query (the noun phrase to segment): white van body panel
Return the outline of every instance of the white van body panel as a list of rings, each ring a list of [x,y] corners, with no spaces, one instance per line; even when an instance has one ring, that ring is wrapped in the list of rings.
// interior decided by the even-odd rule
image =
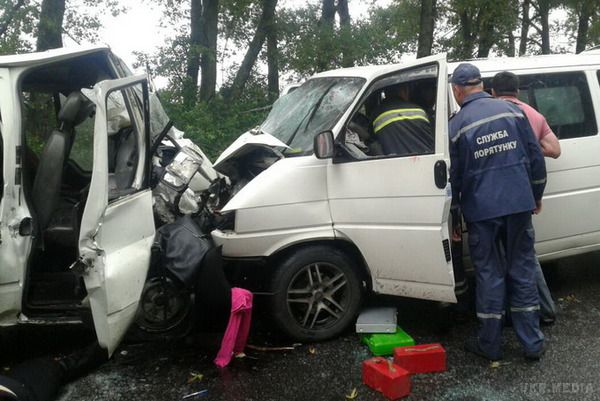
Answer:
[[[32,244],[32,237],[18,235],[19,227],[22,220],[31,216],[23,196],[21,184],[16,182],[16,168],[21,168],[16,159],[16,150],[21,144],[21,136],[12,134],[21,132],[21,110],[18,96],[0,96],[0,107],[3,112],[0,128],[2,135],[2,141],[4,182],[3,195],[0,205],[0,326],[16,324],[21,308],[21,302],[24,285],[25,273]],[[20,71],[6,68],[0,68],[0,93],[7,93],[17,94],[17,82]]]
[[[240,190],[223,209],[223,212],[235,211],[235,231],[213,230],[213,237],[218,245],[223,245],[223,254],[229,257],[255,257],[268,256],[285,247],[311,238],[320,239],[331,239],[335,237],[333,231],[327,196],[327,165],[329,161],[319,160],[312,156],[282,158],[260,174]]]

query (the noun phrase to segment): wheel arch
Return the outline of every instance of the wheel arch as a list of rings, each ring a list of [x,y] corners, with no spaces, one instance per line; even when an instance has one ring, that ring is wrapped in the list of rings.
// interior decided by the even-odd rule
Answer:
[[[362,281],[364,290],[371,292],[373,287],[371,272],[362,254],[356,245],[350,241],[343,239],[319,239],[289,244],[279,249],[267,258],[267,263],[269,267],[269,274],[271,274],[277,269],[281,262],[292,254],[300,249],[318,246],[323,246],[342,251],[344,254],[351,258],[358,270],[359,275]]]

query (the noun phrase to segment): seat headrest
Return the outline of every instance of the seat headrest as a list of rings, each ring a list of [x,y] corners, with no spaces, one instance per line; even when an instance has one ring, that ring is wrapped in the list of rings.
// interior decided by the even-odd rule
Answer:
[[[91,101],[79,91],[74,91],[68,95],[58,114],[58,121],[71,127],[75,127],[93,114],[95,110],[95,104]]]

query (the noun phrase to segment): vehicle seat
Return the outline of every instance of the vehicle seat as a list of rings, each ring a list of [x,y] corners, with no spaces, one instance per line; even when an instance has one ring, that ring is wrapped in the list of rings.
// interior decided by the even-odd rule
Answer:
[[[119,130],[118,134],[110,136],[109,154],[109,195],[118,195],[132,186],[135,176],[138,158],[138,149],[136,135],[135,131],[130,127],[126,127]]]
[[[79,91],[74,91],[67,97],[58,114],[59,128],[52,131],[45,144],[39,158],[39,162],[33,184],[32,193],[32,201],[37,221],[37,227],[40,233],[44,233],[48,230],[51,220],[56,220],[60,222],[58,231],[67,231],[69,239],[73,236],[74,224],[72,224],[72,206],[68,211],[61,208],[61,216],[55,215],[59,206],[62,180],[64,167],[73,142],[74,127],[82,122],[94,112],[94,104]]]

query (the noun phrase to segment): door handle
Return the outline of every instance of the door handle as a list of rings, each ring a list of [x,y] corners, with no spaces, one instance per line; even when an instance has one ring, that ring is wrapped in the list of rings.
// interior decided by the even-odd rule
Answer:
[[[440,189],[444,189],[446,186],[448,181],[447,166],[446,162],[443,160],[437,160],[434,166],[434,177],[435,185]]]

